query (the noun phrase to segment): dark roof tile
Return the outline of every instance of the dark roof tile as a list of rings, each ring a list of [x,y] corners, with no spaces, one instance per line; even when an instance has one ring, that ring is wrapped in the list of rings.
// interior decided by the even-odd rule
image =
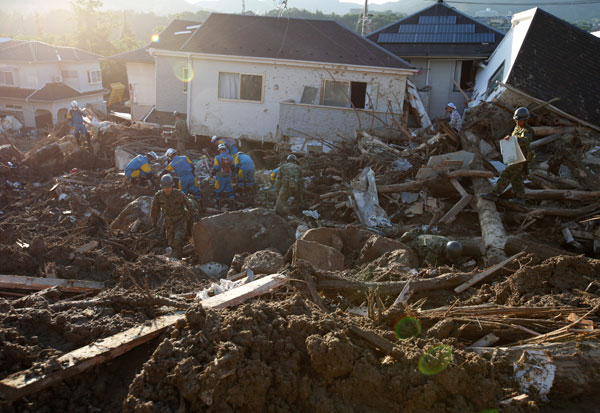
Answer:
[[[600,90],[600,39],[540,9],[537,9],[522,45],[507,79],[506,83],[536,98],[547,101],[556,97],[561,98],[552,105],[589,123],[600,126],[600,106],[599,102]]]
[[[159,34],[157,42],[151,43],[150,47],[157,49],[172,50],[179,50],[197,29],[192,27],[203,24],[201,22],[188,20],[175,19]]]
[[[28,96],[35,92],[35,89],[21,88],[18,87],[0,86],[0,97],[5,98],[25,99]]]
[[[18,43],[8,47],[0,48],[0,61],[47,62],[74,61],[92,61],[97,60],[102,56],[79,49],[71,47],[54,46],[38,41],[26,41],[28,42]]]
[[[124,62],[155,63],[154,57],[151,56],[148,50],[150,46],[144,46],[144,47],[114,55],[106,58],[108,60],[112,60]]]
[[[83,96],[104,93],[104,89],[96,90],[82,93],[63,83],[56,83],[47,83],[43,88],[38,90],[30,96],[28,100],[37,101],[55,101],[75,98]]]
[[[411,65],[372,42],[343,27],[334,21],[270,17],[212,13],[206,21],[180,50],[187,52],[263,58],[282,59],[328,63],[406,69],[414,69]]]

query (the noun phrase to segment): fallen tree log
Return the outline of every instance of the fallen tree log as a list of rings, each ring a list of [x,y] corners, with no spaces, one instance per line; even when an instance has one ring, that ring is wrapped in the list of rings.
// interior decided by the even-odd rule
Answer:
[[[546,360],[554,366],[554,374],[549,380],[551,386],[547,395],[551,398],[571,398],[585,395],[596,396],[597,390],[600,385],[600,343],[591,340],[586,341],[532,345],[526,345],[510,347],[472,347],[468,349],[479,354],[491,354],[497,360],[502,360],[513,365],[519,365],[519,360],[523,364],[530,354],[536,354],[542,357],[546,356]],[[515,376],[519,375],[521,370],[516,370]]]
[[[525,254],[523,251],[518,253],[489,268],[478,274],[474,277],[468,281],[460,285],[453,290],[457,293],[460,293],[491,275],[516,259]]]
[[[11,289],[38,290],[54,287],[58,287],[65,292],[97,292],[104,289],[104,283],[84,280],[77,280],[53,278],[47,278],[33,277],[14,275],[0,275],[0,288]]]
[[[410,291],[413,293],[424,291],[453,288],[458,285],[470,279],[471,275],[468,273],[448,273],[434,278],[392,282],[365,282],[343,278],[320,278],[315,284],[318,290],[362,292],[374,291],[381,295],[398,295],[403,289],[408,282],[410,282]]]
[[[570,127],[548,126],[532,126],[536,137],[543,137],[555,134],[565,134],[569,133],[574,134],[583,134],[591,130],[584,127]]]
[[[495,203],[481,198],[480,194],[491,192],[491,187],[487,179],[477,178],[472,178],[473,190],[476,197],[476,205],[479,217],[485,254],[488,263],[493,264],[501,261],[505,259],[504,246],[506,242],[507,238],[500,215],[497,210]],[[476,135],[469,131],[465,131],[461,136],[462,143],[465,150],[475,153],[476,155],[471,165],[473,168],[483,169],[483,164],[480,153],[479,144],[480,140]]]
[[[569,255],[573,256],[577,254],[545,244],[523,239],[516,236],[512,236],[507,238],[504,248],[505,253],[508,255],[514,255],[522,251],[534,255],[538,263],[552,257],[564,255]],[[475,237],[477,238],[458,239],[463,245],[463,250],[466,256],[478,257],[482,255],[482,241],[480,237]]]
[[[591,204],[584,207],[572,209],[563,208],[541,207],[528,207],[512,203],[501,199],[496,202],[504,207],[529,214],[530,215],[537,215],[541,216],[546,215],[570,218],[582,217],[580,216],[591,214],[600,209],[600,205],[596,203]]]
[[[404,192],[417,190],[428,184],[435,182],[443,178],[453,179],[463,177],[491,178],[495,175],[490,171],[486,171],[481,168],[481,170],[474,170],[464,169],[445,173],[441,173],[437,176],[422,180],[413,181],[400,184],[382,185],[377,186],[377,190],[379,193],[394,192]]]
[[[0,381],[0,398],[12,401],[39,391],[101,363],[113,359],[146,342],[157,336],[167,328],[172,326],[180,320],[185,320],[185,314],[180,312],[174,314],[161,317],[139,325],[117,334],[100,340],[66,354],[58,358],[49,372],[40,371],[40,368],[33,367],[27,370],[13,374]],[[253,297],[267,293],[283,285],[288,280],[276,273],[202,301],[203,308],[219,309],[237,305]],[[59,366],[57,370],[55,366]]]
[[[531,199],[561,200],[568,200],[589,201],[600,202],[600,191],[587,191],[565,190],[552,189],[534,190],[526,189],[525,191],[524,198]]]

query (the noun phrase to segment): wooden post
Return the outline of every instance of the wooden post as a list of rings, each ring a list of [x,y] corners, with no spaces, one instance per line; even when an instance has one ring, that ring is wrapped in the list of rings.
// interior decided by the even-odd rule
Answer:
[[[440,223],[449,224],[455,220],[456,216],[466,205],[470,203],[473,197],[469,194],[466,191],[455,178],[451,178],[450,181],[451,183],[461,196],[461,199],[440,219]]]
[[[460,293],[491,275],[497,271],[501,269],[506,265],[525,254],[526,253],[522,251],[485,270],[470,280],[460,285],[453,290],[457,293]]]

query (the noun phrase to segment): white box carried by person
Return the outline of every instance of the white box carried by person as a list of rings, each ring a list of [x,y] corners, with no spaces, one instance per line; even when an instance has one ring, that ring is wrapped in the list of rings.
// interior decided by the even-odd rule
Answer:
[[[527,161],[523,154],[518,143],[518,138],[513,135],[508,140],[504,139],[500,140],[500,145],[501,153],[503,156],[503,163],[507,165],[511,165],[521,163]]]

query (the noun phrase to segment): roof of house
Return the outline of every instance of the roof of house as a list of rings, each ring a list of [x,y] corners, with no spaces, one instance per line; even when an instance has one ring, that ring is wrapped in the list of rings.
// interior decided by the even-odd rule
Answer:
[[[7,40],[0,42],[0,50],[17,45],[27,42],[24,40],[14,40],[10,39],[8,40]]]
[[[46,83],[46,85],[29,96],[28,100],[37,101],[56,101],[69,99],[84,96],[104,93],[105,89],[102,89],[84,92],[80,92],[63,83],[56,82]]]
[[[174,125],[175,121],[175,117],[174,116],[173,111],[161,111],[153,109],[150,113],[144,120],[144,122],[151,123],[168,126]],[[180,113],[180,117],[185,120],[187,116],[185,113]]]
[[[459,11],[443,2],[437,2],[432,6],[382,28],[365,36],[399,57],[418,57],[422,56],[443,57],[489,57],[503,38],[503,33]]]
[[[536,98],[547,101],[557,97],[561,99],[552,103],[552,105],[574,116],[591,123],[600,126],[600,78],[598,70],[600,66],[600,39],[585,31],[538,8],[535,12],[530,26],[507,79],[506,83]]]
[[[28,96],[35,92],[35,89],[24,88],[5,86],[0,86],[0,97],[3,98],[24,99]]]
[[[155,61],[153,56],[151,56],[148,50],[150,46],[148,45],[143,47],[133,50],[117,54],[106,58],[106,59],[124,62],[149,63],[154,63]]]
[[[306,19],[212,13],[202,25],[194,31],[189,40],[178,49],[171,49],[185,52],[274,59],[286,59],[303,61],[404,69],[414,69],[411,65],[370,41],[362,37],[333,21],[327,20],[312,20]]]
[[[92,61],[97,60],[102,56],[73,47],[54,46],[38,41],[27,41],[23,42],[15,41],[11,41],[16,42],[7,47],[0,46],[0,61],[46,62],[56,62],[67,61],[71,62],[86,61]]]
[[[151,48],[168,50],[180,50],[180,49],[202,23],[197,21],[174,19],[164,30],[159,33],[157,41],[153,41],[150,46]]]

